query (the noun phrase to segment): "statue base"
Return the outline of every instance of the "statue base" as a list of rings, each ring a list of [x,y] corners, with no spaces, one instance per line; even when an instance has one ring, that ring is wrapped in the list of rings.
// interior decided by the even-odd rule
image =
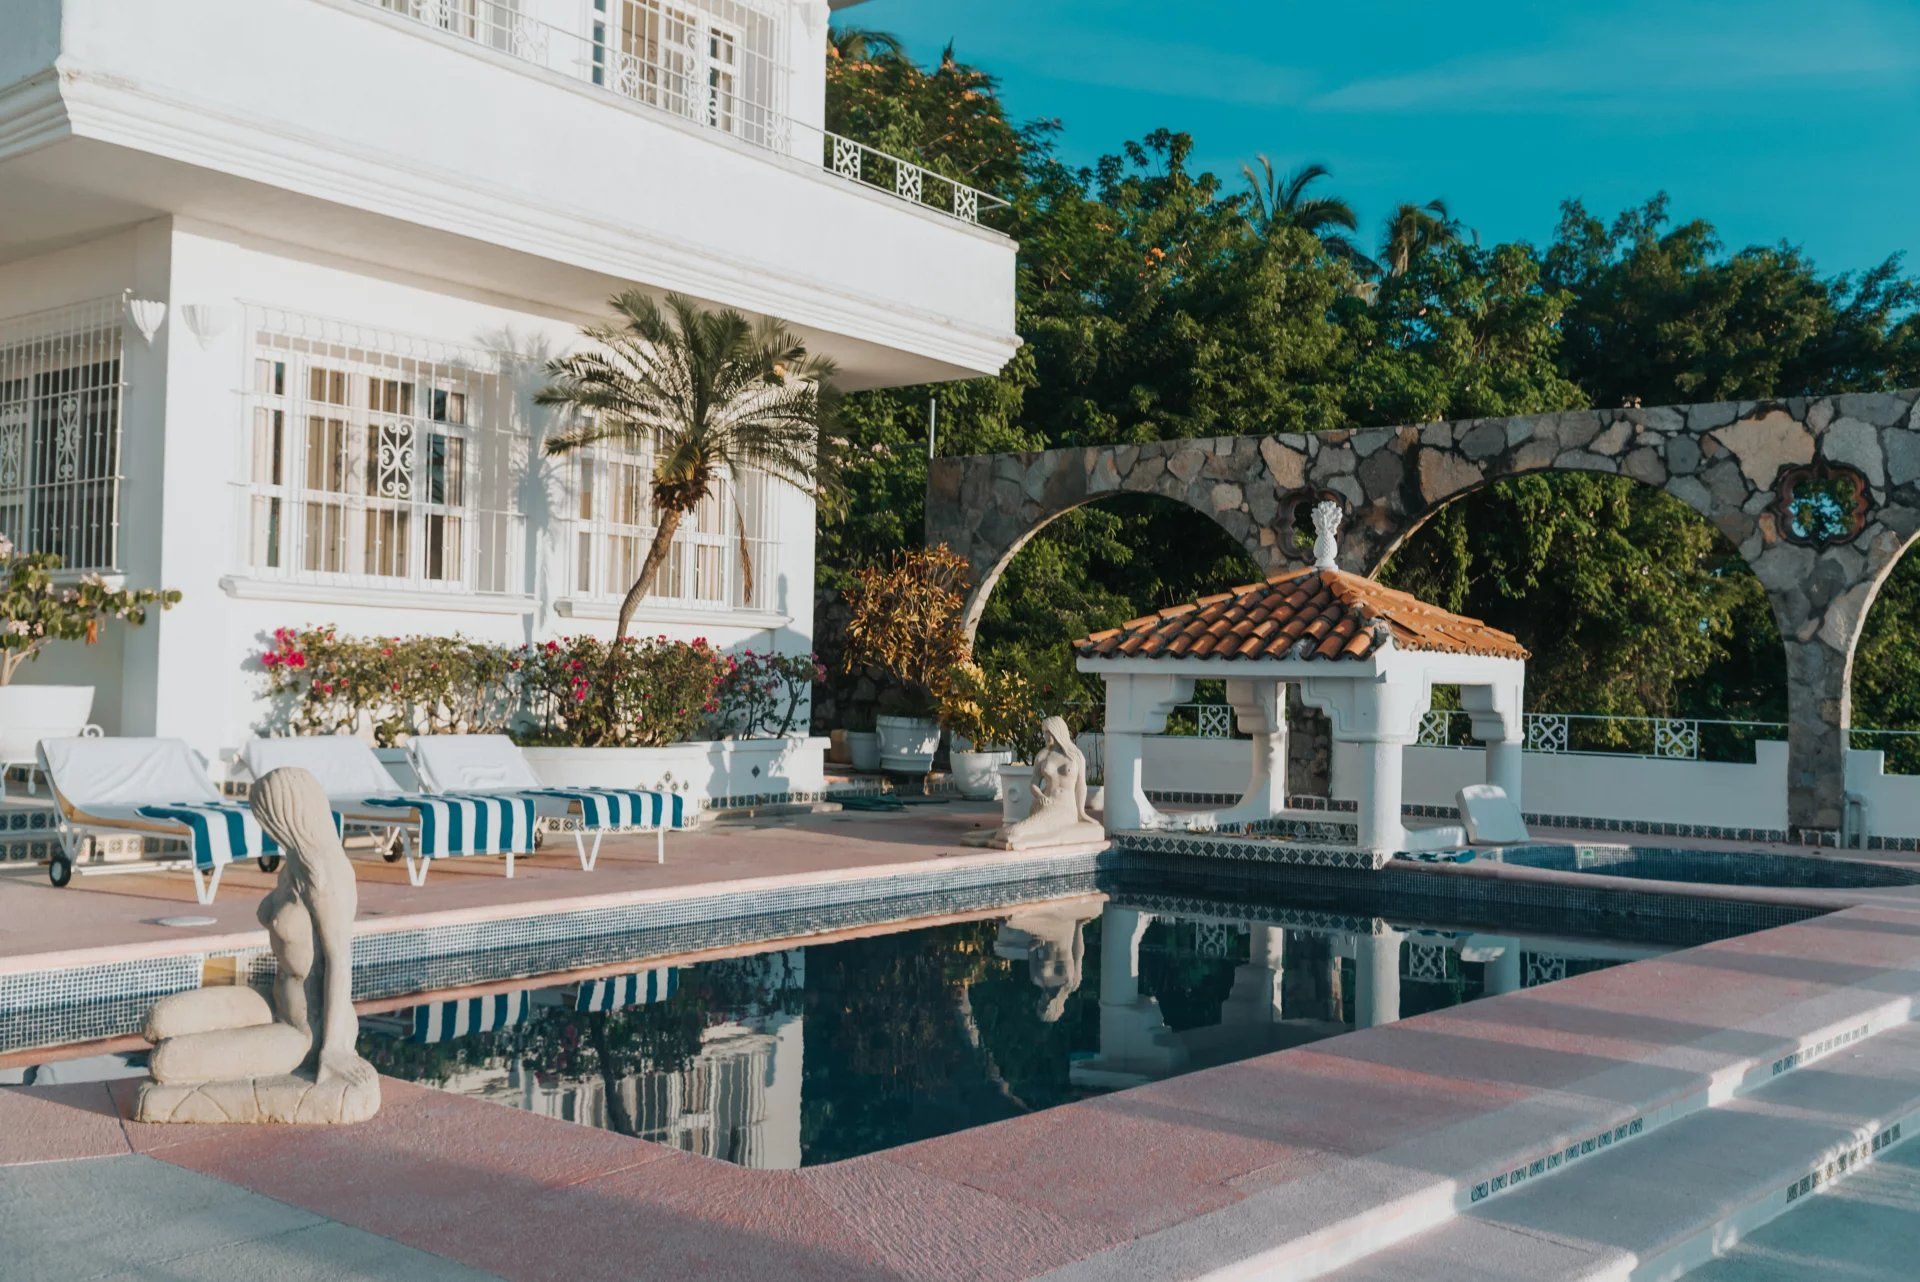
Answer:
[[[149,1123],[314,1124],[350,1124],[367,1120],[377,1113],[381,1102],[377,1075],[334,1075],[323,1083],[304,1072],[207,1082],[167,1084],[148,1081],[140,1086],[133,1120]]]
[[[1083,847],[1093,844],[1105,845],[1108,839],[1103,826],[1093,823],[1079,823],[1054,830],[1009,836],[1007,829],[998,830],[989,835],[984,845],[992,849],[1023,852],[1049,850],[1066,847]]]

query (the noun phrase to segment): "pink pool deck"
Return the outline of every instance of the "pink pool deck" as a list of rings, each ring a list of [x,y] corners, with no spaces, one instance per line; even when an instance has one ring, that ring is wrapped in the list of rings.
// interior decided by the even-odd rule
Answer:
[[[593,871],[580,868],[571,835],[552,834],[539,854],[516,858],[514,877],[506,879],[502,857],[436,860],[423,887],[410,886],[403,863],[387,863],[362,851],[355,854],[360,934],[437,924],[448,925],[805,881],[810,884],[922,868],[935,861],[963,860],[1017,864],[1026,857],[967,846],[964,837],[998,826],[998,806],[953,801],[894,813],[835,812],[731,822],[668,834],[666,863],[657,863],[651,834],[608,836]],[[54,888],[38,867],[13,867],[0,876],[0,974],[141,958],[265,946],[254,909],[276,879],[248,863],[228,867],[213,905],[198,905],[186,870],[159,868],[76,878],[67,888]],[[160,924],[167,917],[211,916],[212,924],[181,927]]]
[[[154,1127],[127,1121],[131,1083],[0,1090],[0,1166],[136,1154],[212,1177],[379,1236],[507,1278],[1094,1278],[1195,1277],[1248,1264],[1304,1276],[1448,1219],[1476,1183],[1579,1139],[1639,1120],[1650,1131],[1777,1074],[1788,1057],[1909,1022],[1920,990],[1920,894],[1874,891],[1827,915],[834,1164],[788,1172],[752,1171],[631,1139],[389,1079],[380,1116],[357,1128]]]

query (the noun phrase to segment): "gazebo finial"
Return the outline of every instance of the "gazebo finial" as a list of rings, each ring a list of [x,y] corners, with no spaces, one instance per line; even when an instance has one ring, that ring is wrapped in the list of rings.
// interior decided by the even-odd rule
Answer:
[[[1316,533],[1314,548],[1315,568],[1321,570],[1336,569],[1338,546],[1337,539],[1343,515],[1339,504],[1331,500],[1323,499],[1312,507],[1311,517]]]

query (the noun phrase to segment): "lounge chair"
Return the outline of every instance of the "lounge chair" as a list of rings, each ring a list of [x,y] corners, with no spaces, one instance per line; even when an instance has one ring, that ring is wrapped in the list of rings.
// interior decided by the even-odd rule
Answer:
[[[240,759],[255,779],[276,768],[292,766],[308,770],[318,779],[340,824],[389,834],[398,855],[404,856],[411,885],[423,885],[433,858],[505,854],[505,876],[513,877],[515,855],[532,851],[536,818],[533,801],[492,791],[491,795],[436,796],[405,791],[366,743],[350,735],[254,738],[241,750]]]
[[[457,795],[476,793],[517,795],[534,801],[543,817],[573,821],[576,845],[583,869],[593,869],[605,833],[612,831],[650,831],[656,834],[656,861],[664,864],[664,835],[667,828],[685,828],[688,818],[686,799],[678,794],[657,790],[549,786],[538,777],[519,748],[505,735],[419,735],[409,741],[409,756],[420,784],[436,794]]]
[[[38,744],[38,760],[54,798],[61,851],[50,860],[49,875],[54,886],[66,886],[75,873],[138,872],[150,867],[187,865],[192,870],[198,903],[211,904],[226,865],[253,858],[262,870],[272,872],[279,864],[279,848],[257,823],[244,803],[223,796],[209,779],[204,760],[183,740],[162,738],[65,737],[44,739]],[[172,837],[189,845],[187,857],[78,867],[93,837],[106,834]]]

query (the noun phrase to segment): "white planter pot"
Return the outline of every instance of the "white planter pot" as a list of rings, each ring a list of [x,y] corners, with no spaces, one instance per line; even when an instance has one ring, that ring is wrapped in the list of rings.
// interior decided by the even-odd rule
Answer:
[[[1003,823],[1010,824],[1028,817],[1031,812],[1031,786],[1034,768],[1029,764],[1009,764],[998,767],[997,772],[1001,788],[1002,813]]]
[[[11,684],[0,687],[0,769],[10,764],[31,764],[37,760],[37,746],[41,739],[78,736],[87,730],[95,691],[93,686],[37,684]]]
[[[954,787],[966,798],[981,800],[999,799],[1001,795],[999,768],[1012,763],[1012,750],[997,750],[981,751],[956,749],[950,752],[951,776]]]
[[[880,741],[876,731],[849,731],[846,736],[851,766],[856,770],[868,772],[877,771],[880,767]]]
[[[911,774],[925,774],[930,772],[941,729],[935,720],[920,718],[881,716],[876,718],[876,731],[879,741],[880,767],[886,770]]]

